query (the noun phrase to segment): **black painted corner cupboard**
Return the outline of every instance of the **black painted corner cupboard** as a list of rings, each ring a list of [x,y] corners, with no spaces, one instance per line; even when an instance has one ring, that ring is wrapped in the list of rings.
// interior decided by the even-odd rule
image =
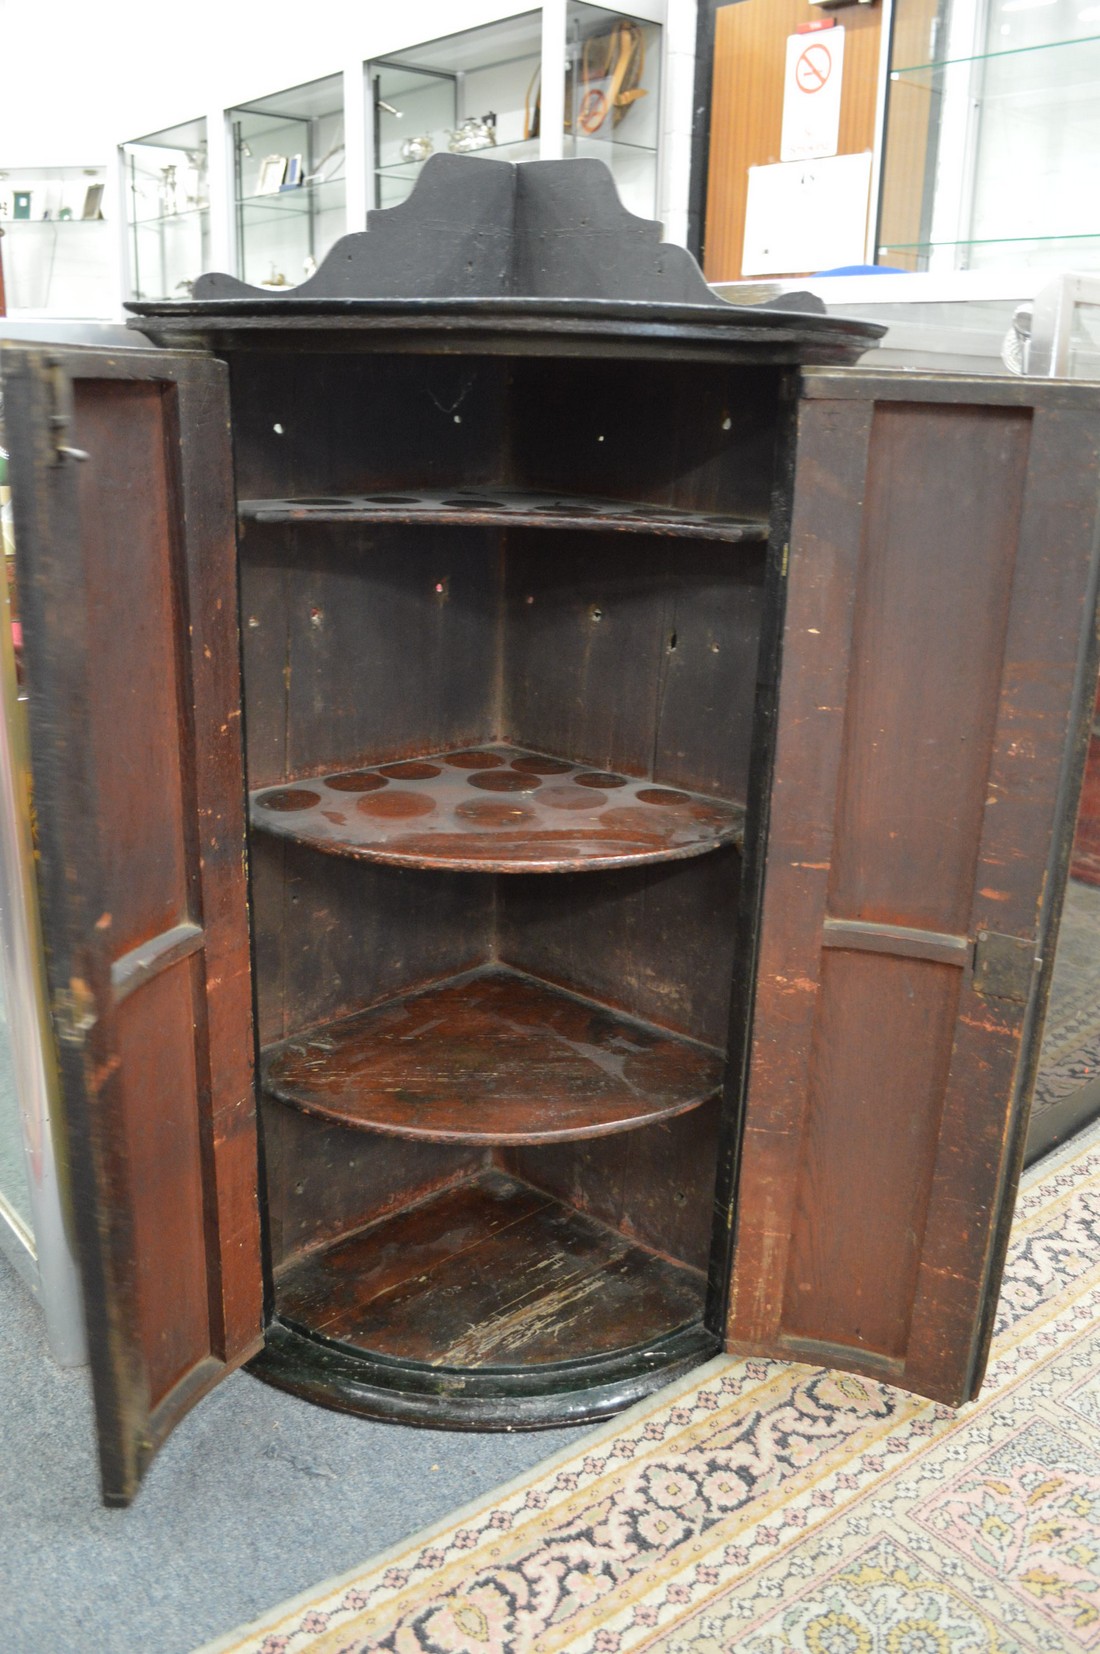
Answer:
[[[607,1415],[723,1347],[835,1364],[958,1403],[980,1383],[1006,1238],[1092,692],[1100,394],[1086,387],[853,371],[876,330],[815,315],[722,305],[684,254],[624,212],[598,163],[510,165],[439,156],[408,201],[337,245],[316,278],[281,296],[205,276],[188,303],[134,306],[150,346],[130,353],[13,345],[3,356],[28,676],[43,906],[107,1500],[124,1503],[179,1415],[237,1364],[322,1403],[406,1422],[511,1429]]]

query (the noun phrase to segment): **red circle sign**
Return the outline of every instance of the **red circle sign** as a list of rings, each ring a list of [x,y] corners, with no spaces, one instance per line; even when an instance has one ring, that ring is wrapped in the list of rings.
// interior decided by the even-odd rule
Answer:
[[[795,80],[800,90],[805,93],[813,93],[821,89],[830,78],[832,66],[831,53],[826,45],[815,43],[807,47],[798,59],[795,68]]]

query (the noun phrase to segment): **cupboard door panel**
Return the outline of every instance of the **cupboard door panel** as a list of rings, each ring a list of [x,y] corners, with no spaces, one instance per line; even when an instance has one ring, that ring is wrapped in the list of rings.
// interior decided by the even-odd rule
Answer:
[[[262,1314],[244,836],[233,501],[225,365],[200,356],[15,347],[3,355],[44,917],[97,1411],[104,1498],[127,1503],[158,1444],[199,1394],[260,1347]]]
[[[1043,385],[822,373],[807,374],[800,416],[774,775],[738,1198],[728,1345],[860,1369],[954,1404],[973,1395],[981,1379],[1019,1169],[1023,1125],[1062,889],[1095,660],[1096,540],[1100,409],[1095,394]]]

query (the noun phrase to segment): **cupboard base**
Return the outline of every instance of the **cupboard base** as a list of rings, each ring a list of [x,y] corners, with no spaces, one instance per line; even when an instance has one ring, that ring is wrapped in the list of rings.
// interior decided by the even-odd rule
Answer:
[[[524,1181],[490,1167],[290,1264],[275,1276],[275,1313],[265,1349],[251,1365],[257,1376],[327,1406],[411,1424],[470,1429],[527,1429],[597,1420],[621,1410],[718,1352],[718,1339],[702,1327],[705,1283],[702,1274],[638,1244]]]
[[[721,1341],[698,1322],[635,1349],[592,1360],[531,1371],[461,1371],[370,1356],[320,1339],[276,1319],[268,1329],[265,1347],[247,1367],[257,1378],[320,1405],[374,1419],[419,1427],[470,1430],[534,1430],[597,1422],[629,1407],[721,1352]]]

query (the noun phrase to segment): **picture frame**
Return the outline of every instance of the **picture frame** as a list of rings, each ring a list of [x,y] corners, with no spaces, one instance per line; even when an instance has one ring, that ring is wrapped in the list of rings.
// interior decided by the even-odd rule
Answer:
[[[283,185],[287,166],[287,157],[279,155],[270,155],[261,162],[256,189],[256,195],[265,195],[277,193]]]
[[[101,182],[87,186],[81,216],[83,220],[98,220],[102,218],[102,201],[105,185]]]
[[[280,187],[283,191],[300,187],[303,182],[303,170],[301,153],[288,158],[284,177]]]

